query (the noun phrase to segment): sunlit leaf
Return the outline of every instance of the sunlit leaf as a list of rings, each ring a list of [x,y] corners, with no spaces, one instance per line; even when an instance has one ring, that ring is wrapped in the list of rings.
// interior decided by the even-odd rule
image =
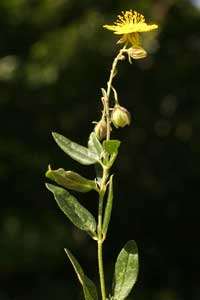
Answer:
[[[90,212],[78,202],[78,200],[66,190],[60,187],[55,186],[51,184],[46,184],[47,189],[51,191],[54,195],[54,197],[57,203],[60,208],[64,213],[71,221],[72,223],[80,229],[85,231],[89,233],[90,235],[94,236],[97,234],[95,233],[96,227],[96,222],[94,218]]]
[[[118,153],[118,149],[120,145],[121,142],[118,140],[107,140],[109,141],[104,141],[103,143],[103,147],[106,153],[108,153],[110,156],[108,164],[109,168],[110,167],[112,166],[114,162],[117,157]]]
[[[107,140],[109,141],[104,141],[103,143],[103,147],[105,151],[111,155],[116,154],[118,153],[118,149],[120,145],[121,142],[118,140]]]
[[[113,289],[114,299],[120,300],[124,300],[129,294],[135,283],[137,278],[139,265],[138,260],[138,250],[135,241],[131,240],[132,241],[127,242],[123,249],[121,251],[117,259],[116,265],[115,266],[115,270],[113,284]]]
[[[60,134],[53,132],[52,134],[54,139],[60,148],[73,159],[82,164],[85,165],[95,164],[98,160],[98,155],[87,148],[76,143],[72,141]]]
[[[95,132],[92,132],[90,135],[88,143],[88,147],[90,150],[98,155],[99,159],[102,157],[104,149],[103,149],[102,145],[96,135]]]
[[[72,171],[65,171],[64,169],[60,168],[56,170],[51,170],[50,167],[46,173],[46,177],[54,181],[58,184],[68,189],[69,189],[85,193],[86,192],[88,192],[92,190],[97,190],[96,184],[95,181],[87,179],[79,174]]]

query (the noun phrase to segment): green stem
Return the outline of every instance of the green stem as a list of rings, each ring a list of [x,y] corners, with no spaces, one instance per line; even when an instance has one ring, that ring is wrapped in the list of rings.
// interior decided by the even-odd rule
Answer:
[[[101,287],[102,300],[106,300],[106,291],[105,287],[104,272],[103,262],[102,249],[102,243],[103,243],[102,241],[98,241],[98,258],[99,268],[99,272]]]
[[[110,131],[111,133],[110,125],[110,121],[109,104],[109,100],[112,87],[112,82],[115,75],[116,69],[118,62],[121,58],[124,52],[128,52],[126,50],[126,44],[119,52],[117,56],[115,58],[112,64],[112,68],[110,74],[109,81],[108,79],[107,85],[106,98],[104,100],[105,109],[106,115],[107,129],[107,133],[106,140],[109,140],[110,138]]]
[[[101,186],[101,190],[99,194],[99,199],[98,218],[98,241],[97,239],[98,247],[98,261],[99,273],[101,290],[102,300],[106,300],[106,292],[104,274],[103,258],[102,249],[103,240],[102,227],[102,223],[103,207],[103,203],[104,197],[106,190],[106,182],[109,174],[108,173],[108,169],[104,167],[103,172],[102,182]]]
[[[104,193],[100,193],[99,201],[99,205],[98,222],[98,259],[98,264],[99,270],[100,284],[101,288],[102,300],[106,300],[106,291],[105,287],[104,270],[103,262],[102,245],[103,242],[102,237],[102,221],[103,203]]]
[[[103,168],[103,175],[101,184],[101,188],[99,194],[99,198],[98,219],[98,237],[97,241],[98,245],[98,261],[99,273],[101,290],[102,300],[106,300],[106,290],[105,286],[104,269],[103,261],[102,246],[104,239],[103,240],[102,228],[103,206],[104,194],[105,196],[107,185],[107,180],[109,176],[109,169],[106,165]],[[110,113],[109,102],[110,94],[112,86],[112,82],[115,75],[117,64],[121,57],[124,52],[126,52],[125,48],[121,49],[116,57],[113,62],[112,67],[107,85],[106,98],[105,96],[103,100],[104,106],[103,114],[105,114],[106,119],[107,129],[106,140],[110,140],[110,134],[111,130],[110,123]],[[105,159],[105,163],[108,161],[109,155],[107,154]]]

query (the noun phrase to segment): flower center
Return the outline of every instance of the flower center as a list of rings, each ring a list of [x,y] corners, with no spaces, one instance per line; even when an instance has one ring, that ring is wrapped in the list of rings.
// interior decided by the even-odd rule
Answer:
[[[122,15],[118,15],[118,19],[117,20],[114,24],[118,26],[122,26],[130,24],[134,24],[145,23],[145,19],[143,15],[134,11],[130,10],[125,12],[122,11]]]

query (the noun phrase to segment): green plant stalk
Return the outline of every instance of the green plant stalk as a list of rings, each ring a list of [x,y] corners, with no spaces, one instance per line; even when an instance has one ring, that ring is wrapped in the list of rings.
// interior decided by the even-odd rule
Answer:
[[[97,241],[98,245],[98,260],[99,274],[102,300],[106,300],[106,296],[105,279],[104,275],[103,254],[103,243],[104,241],[102,233],[102,226],[103,206],[104,196],[106,192],[107,186],[107,180],[109,176],[109,168],[106,166],[104,166],[103,171],[103,176],[101,185],[101,189],[99,195],[98,219],[98,237]],[[106,95],[103,100],[105,114],[107,127],[106,140],[110,140],[110,135],[111,131],[110,124],[109,103],[110,95],[112,87],[112,82],[115,75],[117,65],[122,56],[124,52],[126,52],[125,46],[124,48],[120,50],[118,54],[113,61],[109,79],[107,83],[107,88]],[[105,164],[108,158],[108,154],[107,153],[105,160]]]
[[[124,52],[127,52],[126,48],[126,44],[122,49],[121,48],[118,54],[113,61],[109,79],[107,83],[106,98],[105,96],[104,103],[104,109],[106,114],[107,130],[106,140],[109,140],[110,138],[110,131],[111,133],[110,126],[110,121],[109,106],[109,102],[110,94],[112,87],[112,83],[113,79],[115,76],[116,68],[119,60],[121,60],[121,58]]]
[[[72,171],[66,171],[61,168],[52,171],[49,166],[46,176],[63,187],[46,184],[47,189],[52,192],[59,207],[75,226],[82,230],[87,232],[97,243],[99,278],[100,278],[101,300],[116,299],[123,300],[127,298],[136,281],[138,273],[138,250],[135,241],[131,240],[127,242],[119,254],[115,265],[114,278],[114,283],[112,289],[112,295],[107,296],[105,283],[103,257],[103,243],[106,238],[108,228],[110,221],[113,204],[113,175],[110,175],[110,170],[118,154],[118,149],[121,142],[110,138],[111,137],[112,125],[117,128],[126,126],[130,124],[130,115],[126,108],[120,106],[117,92],[112,84],[113,80],[117,73],[117,66],[119,61],[123,60],[127,57],[129,62],[132,63],[132,59],[140,59],[146,57],[147,53],[141,46],[138,31],[148,31],[158,28],[156,24],[150,25],[146,24],[144,16],[133,10],[122,12],[113,26],[105,25],[103,27],[109,30],[113,30],[118,34],[123,35],[117,43],[125,43],[124,47],[120,49],[113,61],[107,83],[106,89],[101,88],[103,108],[101,119],[96,124],[92,133],[90,134],[87,147],[80,145],[61,135],[55,132],[52,133],[55,141],[62,150],[74,160],[84,165],[96,165],[96,178],[93,180],[88,179]],[[82,268],[76,259],[67,248],[65,251],[72,264],[82,286],[85,300],[98,300],[98,293],[95,284],[85,274]],[[83,206],[79,202],[74,196],[70,194],[66,188],[84,193],[94,189],[98,194],[99,198],[97,219]],[[110,106],[111,95],[114,105]],[[108,199],[104,206],[104,198]],[[122,32],[127,32],[127,34],[122,34]],[[131,44],[130,48],[127,44]]]
[[[104,166],[103,172],[103,176],[101,185],[101,189],[99,195],[99,199],[98,218],[98,241],[97,239],[98,247],[98,264],[99,270],[100,284],[101,288],[102,300],[106,300],[106,290],[105,286],[104,269],[103,263],[102,246],[103,242],[102,227],[102,223],[103,207],[103,203],[104,197],[106,190],[106,182],[109,175],[109,169],[105,167]]]
[[[99,200],[99,206],[98,223],[98,242],[97,240],[98,246],[98,264],[99,270],[100,284],[101,288],[102,300],[105,300],[106,298],[106,292],[104,274],[104,267],[103,263],[102,246],[103,242],[102,235],[102,219],[103,203],[103,199],[102,195],[100,195]]]

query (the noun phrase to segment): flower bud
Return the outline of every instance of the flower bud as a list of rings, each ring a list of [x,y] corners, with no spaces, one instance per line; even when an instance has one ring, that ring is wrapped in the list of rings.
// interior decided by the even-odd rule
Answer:
[[[129,48],[128,53],[129,57],[134,59],[138,59],[145,58],[147,56],[147,52],[142,47],[138,46],[134,46],[134,47]]]
[[[121,127],[125,127],[126,125],[130,125],[131,119],[130,112],[129,114],[128,110],[118,104],[116,104],[112,112],[111,116],[111,120],[114,125],[116,128]]]
[[[106,137],[107,129],[107,125],[105,119],[101,119],[96,125],[94,129],[96,135],[99,140],[101,140]]]

